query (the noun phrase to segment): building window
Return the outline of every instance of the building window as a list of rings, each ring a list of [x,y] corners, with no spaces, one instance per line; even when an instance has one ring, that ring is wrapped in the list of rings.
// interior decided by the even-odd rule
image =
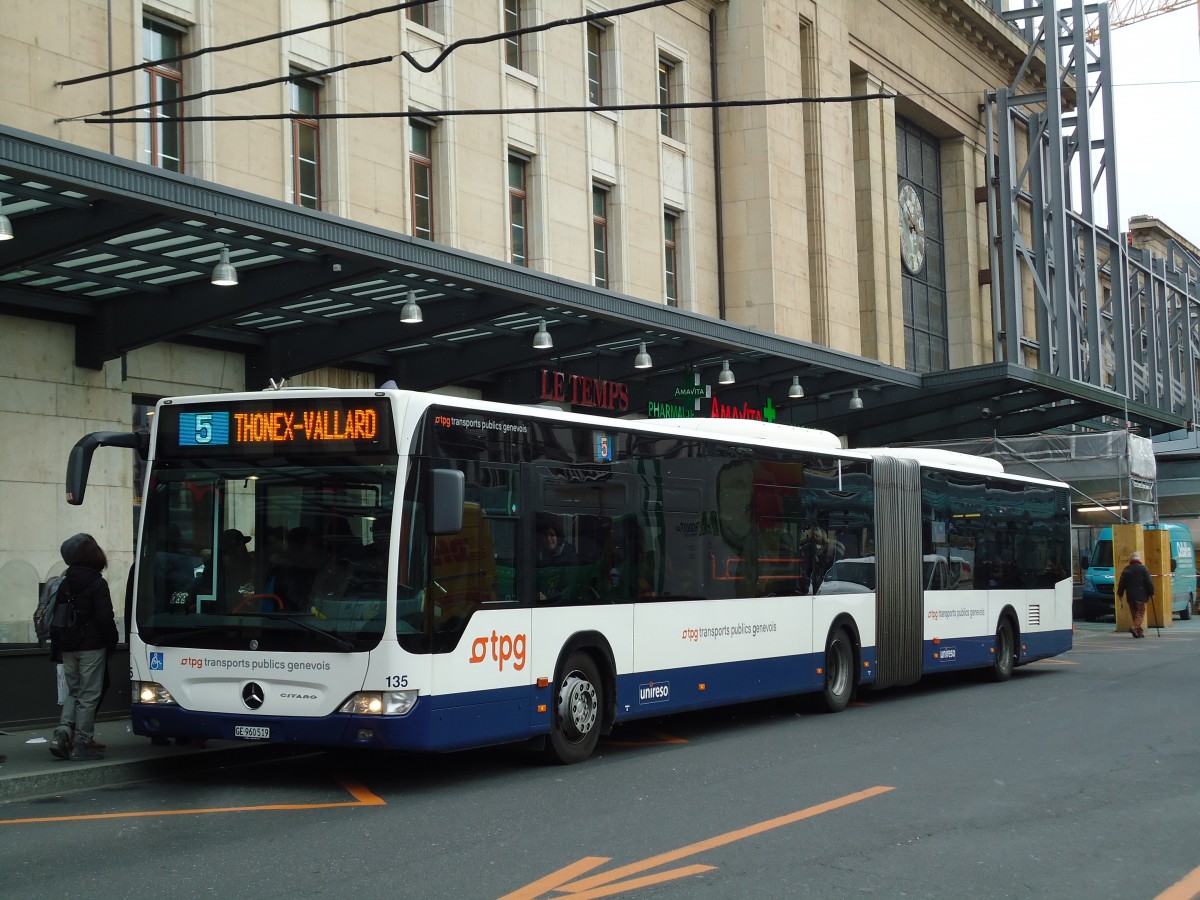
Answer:
[[[177,30],[161,22],[148,19],[143,22],[143,59],[151,64],[143,69],[143,85],[147,101],[162,104],[150,108],[146,115],[156,120],[144,125],[144,143],[146,159],[150,165],[177,172],[183,171],[183,124],[177,120],[182,111],[177,101],[183,94],[183,75],[178,62],[153,62],[182,55],[183,35]]]
[[[660,57],[658,69],[658,101],[660,105],[659,121],[661,135],[672,138],[677,137],[675,123],[675,111],[666,106],[676,101],[675,90],[676,66],[672,61]]]
[[[523,25],[523,5],[522,0],[503,0],[503,18],[502,31],[507,32],[518,31]],[[510,35],[504,39],[505,61],[508,66],[519,69],[523,67],[523,35]]]
[[[601,105],[604,100],[604,74],[603,59],[607,41],[607,31],[604,26],[591,22],[587,27],[587,52],[588,98],[590,103],[594,105]]]
[[[413,23],[428,28],[432,27],[430,23],[430,16],[429,9],[432,4],[431,2],[424,2],[407,8],[405,12],[407,19]]]
[[[434,240],[433,151],[433,126],[425,121],[412,120],[410,128],[410,174],[412,186],[412,235],[428,240]]]
[[[315,118],[320,107],[320,83],[314,79],[303,78],[290,84],[290,104],[292,114],[292,186],[293,202],[310,209],[320,209],[320,139],[319,120]]]
[[[679,307],[678,258],[677,238],[679,223],[679,215],[671,211],[665,211],[664,216],[664,271],[665,297],[668,306]]]
[[[607,212],[609,192],[604,186],[594,185],[592,192],[593,254],[594,258],[594,286],[605,288],[609,287],[609,225]]]
[[[523,156],[511,153],[508,160],[508,188],[510,212],[511,263],[528,267],[528,226],[527,222],[528,206],[527,183],[529,161]]]
[[[900,254],[904,323],[906,369],[918,372],[933,372],[946,370],[949,364],[947,306],[940,173],[940,145],[937,138],[909,121],[897,117],[897,165],[899,181],[898,193],[901,237]]]

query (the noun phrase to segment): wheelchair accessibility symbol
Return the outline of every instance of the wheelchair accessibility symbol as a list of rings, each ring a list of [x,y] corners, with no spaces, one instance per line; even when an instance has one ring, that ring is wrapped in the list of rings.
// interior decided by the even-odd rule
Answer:
[[[150,667],[151,671],[164,671],[164,654],[161,652],[150,652]]]

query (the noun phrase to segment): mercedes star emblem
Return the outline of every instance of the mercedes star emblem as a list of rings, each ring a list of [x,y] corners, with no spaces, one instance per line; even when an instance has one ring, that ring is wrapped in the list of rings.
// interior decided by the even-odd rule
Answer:
[[[252,710],[257,710],[262,706],[265,700],[265,695],[261,686],[254,682],[249,682],[243,687],[242,694],[242,700],[245,706]]]

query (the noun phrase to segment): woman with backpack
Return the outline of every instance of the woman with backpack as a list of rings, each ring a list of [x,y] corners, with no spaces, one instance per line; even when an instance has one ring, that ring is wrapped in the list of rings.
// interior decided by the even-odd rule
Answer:
[[[91,535],[80,533],[69,538],[60,546],[62,557],[68,567],[59,588],[55,611],[53,639],[62,652],[68,695],[63,704],[60,721],[50,742],[50,752],[55,758],[85,761],[104,759],[103,754],[91,747],[97,710],[102,693],[108,653],[117,644],[118,638],[113,607],[108,585],[101,573],[107,566],[106,555]],[[67,625],[68,616],[60,616],[65,604],[74,608],[74,622]]]

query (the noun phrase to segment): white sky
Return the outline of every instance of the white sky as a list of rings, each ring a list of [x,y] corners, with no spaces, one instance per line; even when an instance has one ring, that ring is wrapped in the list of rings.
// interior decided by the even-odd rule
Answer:
[[[1113,67],[1115,135],[1121,232],[1125,230],[1129,217],[1142,214],[1155,216],[1192,243],[1200,245],[1200,22],[1195,5],[1111,30],[1110,52]]]

